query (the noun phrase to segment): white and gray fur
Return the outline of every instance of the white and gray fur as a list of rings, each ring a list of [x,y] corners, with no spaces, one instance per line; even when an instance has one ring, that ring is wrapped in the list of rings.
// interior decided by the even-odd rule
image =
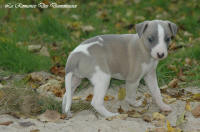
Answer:
[[[104,97],[109,86],[110,80],[112,78],[114,78],[126,81],[126,101],[133,106],[137,106],[142,103],[136,101],[136,88],[138,87],[140,79],[144,78],[144,79],[152,94],[152,96],[161,110],[166,111],[171,111],[170,107],[162,101],[162,97],[158,86],[156,74],[156,68],[159,60],[166,58],[168,53],[167,49],[172,37],[174,37],[177,31],[177,26],[173,23],[169,21],[155,20],[151,21],[146,21],[135,25],[137,34],[106,35],[102,35],[91,38],[83,42],[71,52],[68,58],[66,65],[66,71],[65,82],[66,92],[63,98],[63,103],[62,107],[64,113],[71,114],[70,111],[72,100],[73,93],[80,84],[82,78],[88,78],[94,87],[94,94],[93,98],[91,102],[92,106],[102,115],[106,117],[117,115],[119,113],[112,113],[107,110],[104,106]]]

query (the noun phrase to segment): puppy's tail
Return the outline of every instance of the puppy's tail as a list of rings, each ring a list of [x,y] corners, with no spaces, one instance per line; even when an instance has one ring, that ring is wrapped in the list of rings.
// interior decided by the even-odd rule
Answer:
[[[70,113],[70,110],[72,102],[72,77],[73,73],[71,72],[70,72],[66,74],[65,77],[65,86],[66,90],[65,94],[63,98],[62,107],[62,112],[67,114]]]

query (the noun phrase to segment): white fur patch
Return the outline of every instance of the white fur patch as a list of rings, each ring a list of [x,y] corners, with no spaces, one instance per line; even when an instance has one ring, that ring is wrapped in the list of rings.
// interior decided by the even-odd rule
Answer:
[[[90,80],[94,86],[94,95],[91,103],[92,105],[96,110],[97,111],[102,115],[106,117],[114,116],[118,114],[119,113],[112,113],[107,110],[104,106],[103,104],[104,102],[104,97],[109,86],[110,80],[111,75],[110,77],[110,75],[104,72],[97,66],[98,67],[95,67],[96,72],[95,72]]]
[[[158,63],[158,61],[150,60],[152,61],[148,64],[144,63],[142,65],[142,76],[149,72],[149,70],[150,72],[152,68],[156,68],[156,67]]]
[[[167,47],[165,42],[164,41],[165,34],[164,31],[163,27],[159,24],[158,25],[158,37],[159,41],[158,39],[158,44],[152,49],[151,54],[154,58],[159,59],[157,55],[157,53],[162,54],[164,53],[164,57],[162,59],[166,58],[168,53],[167,51]]]
[[[100,44],[99,41],[95,41],[95,42],[88,43],[86,44],[82,44],[75,48],[72,52],[72,53],[79,52],[85,53],[86,55],[90,55],[88,51],[88,48],[93,45],[96,44]]]

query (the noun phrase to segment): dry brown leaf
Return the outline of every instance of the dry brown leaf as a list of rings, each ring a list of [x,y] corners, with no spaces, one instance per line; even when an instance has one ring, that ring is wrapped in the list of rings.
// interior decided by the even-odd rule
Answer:
[[[51,67],[50,71],[52,72],[50,73],[61,76],[65,76],[65,67],[60,66],[56,65],[52,67]]]
[[[142,117],[144,121],[149,122],[153,121],[152,120],[151,116],[147,115],[145,115]]]
[[[159,120],[155,122],[152,123],[157,127],[164,127],[165,125],[165,121],[163,120]]]
[[[52,89],[52,91],[56,97],[63,97],[64,93],[65,93],[65,89],[55,88],[56,89]]]
[[[186,122],[185,116],[186,112],[185,110],[184,112],[180,114],[177,118],[176,122],[176,126],[179,126]]]
[[[169,82],[168,86],[173,88],[177,87],[178,83],[178,79],[174,78],[173,80]]]
[[[83,26],[81,27],[83,32],[90,32],[95,30],[93,26],[89,25],[85,25],[87,26]]]
[[[153,115],[153,120],[165,120],[165,116],[163,114],[156,112],[154,112]]]
[[[7,126],[13,123],[13,121],[8,121],[6,122],[1,122],[0,125],[4,125]]]
[[[191,111],[191,109],[190,102],[188,101],[186,101],[185,110],[187,111]]]
[[[119,108],[118,107],[118,111],[121,115],[122,113],[123,115],[124,111],[121,106],[121,104]]]
[[[176,48],[176,43],[171,43],[169,47],[169,50],[175,50]]]
[[[174,65],[169,65],[168,68],[169,69],[175,72],[177,71],[177,67]]]
[[[93,97],[93,94],[89,94],[86,98],[85,100],[87,101],[91,101]]]
[[[60,119],[66,119],[67,117],[67,115],[65,114],[61,114],[60,117]]]
[[[72,100],[81,100],[81,97],[79,96],[73,96]]]
[[[167,121],[167,132],[180,132],[183,131],[179,128],[176,128],[172,127],[169,121],[167,119],[166,123]]]
[[[109,95],[107,95],[104,97],[104,101],[110,101],[114,99],[114,97]]]
[[[192,99],[195,100],[200,101],[200,93],[196,94],[193,94]]]
[[[134,110],[130,111],[127,112],[128,116],[128,117],[137,118],[141,118],[142,116],[142,114]]]
[[[30,132],[40,132],[40,130],[38,129],[32,129],[34,130],[30,130]]]
[[[149,99],[150,97],[151,99],[151,95],[148,93],[144,93],[145,98]]]
[[[153,132],[166,132],[168,131],[164,128],[154,128]]]
[[[118,100],[123,100],[125,98],[126,94],[126,89],[124,88],[120,88],[118,92]]]
[[[104,101],[110,101],[114,99],[114,97],[109,95],[107,95],[104,97]],[[86,98],[85,100],[87,101],[91,101],[93,97],[93,94],[89,94]]]
[[[188,65],[192,65],[192,60],[189,58],[185,58],[185,63]]]
[[[172,98],[171,96],[164,94],[166,95],[162,94],[164,95],[163,101],[168,104],[174,103],[176,100],[176,98]]]
[[[60,115],[61,117],[60,113],[59,113],[56,111],[50,110],[46,110],[44,113],[39,116],[39,120],[45,122],[54,122],[60,119]]]
[[[123,120],[127,119],[128,115],[129,114],[120,114],[118,115],[106,118],[106,120],[111,121],[114,119],[119,119]]]
[[[193,116],[196,118],[199,118],[200,116],[200,105],[197,106],[191,111]]]

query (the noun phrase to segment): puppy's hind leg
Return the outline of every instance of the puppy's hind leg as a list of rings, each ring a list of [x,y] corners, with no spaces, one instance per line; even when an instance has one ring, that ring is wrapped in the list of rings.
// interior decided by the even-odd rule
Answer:
[[[112,113],[107,110],[104,106],[103,103],[104,105],[104,97],[108,88],[110,81],[110,77],[111,79],[110,75],[107,74],[103,72],[97,67],[96,69],[96,73],[94,73],[94,74],[90,80],[91,82],[94,86],[94,94],[91,104],[96,110],[98,112],[102,115],[106,117],[108,117],[118,115],[118,113]]]
[[[65,85],[66,91],[63,98],[62,107],[62,112],[67,114],[68,117],[72,116],[70,110],[72,101],[72,97],[74,92],[79,85],[80,85],[81,81],[81,79],[77,77],[71,72],[67,74],[66,73],[65,80]]]

